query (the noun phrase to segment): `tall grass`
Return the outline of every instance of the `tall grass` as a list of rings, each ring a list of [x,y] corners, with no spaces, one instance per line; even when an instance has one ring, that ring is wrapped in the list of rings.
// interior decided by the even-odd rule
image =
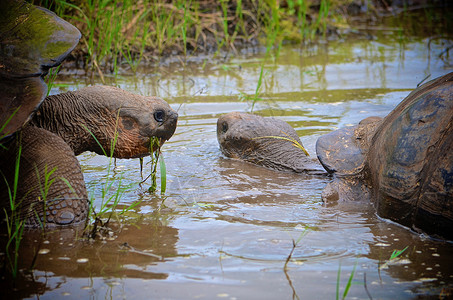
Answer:
[[[41,228],[45,230],[47,221],[46,216],[48,197],[51,186],[57,178],[53,175],[57,168],[56,166],[50,170],[46,164],[44,167],[43,179],[37,167],[35,169],[39,192],[41,194],[35,202],[22,205],[23,198],[19,199],[18,197],[20,170],[21,159],[23,151],[21,143],[19,143],[14,166],[12,184],[6,178],[3,173],[2,180],[4,179],[9,201],[9,207],[3,207],[7,232],[7,240],[4,251],[5,251],[11,276],[14,284],[18,274],[19,250],[26,222],[25,214],[34,212],[36,220]],[[43,212],[42,219],[34,208],[34,205],[42,205],[44,206],[38,209]],[[16,138],[19,140],[21,139],[21,134],[18,134]],[[60,178],[64,181],[70,186],[66,179]],[[27,212],[23,211],[27,208]]]
[[[263,83],[264,77],[264,70],[265,72],[264,66],[264,62],[263,62],[260,67],[260,72],[255,90],[255,92],[253,95],[249,95],[241,92],[239,94],[239,99],[240,101],[244,101],[251,102],[251,112],[253,112],[256,103],[263,100],[260,95],[261,93],[261,87]]]
[[[357,260],[356,263],[355,263],[347,282],[343,292],[343,294],[340,299],[340,286],[341,268],[341,260],[340,262],[337,274],[336,293],[336,298],[337,300],[342,299],[342,300],[346,298],[352,285],[352,281],[354,277],[356,268],[357,266]]]
[[[45,81],[47,85],[47,92],[46,96],[49,96],[51,90],[53,86],[61,66],[60,64],[59,66],[58,66],[54,68],[50,68],[48,73],[46,77],[45,76]]]
[[[330,1],[332,0],[321,0],[320,5],[319,13],[314,28],[321,31],[324,37],[325,37],[327,28],[327,20],[329,12],[330,6]]]
[[[107,166],[107,173],[105,177],[106,178],[100,189],[101,191],[101,202],[99,208],[95,206],[94,201],[95,203],[94,193],[90,196],[86,228],[85,230],[90,238],[94,239],[101,227],[105,227],[113,216],[123,215],[128,211],[139,205],[140,201],[136,201],[118,212],[117,207],[125,192],[131,188],[131,185],[122,185],[122,174],[118,180],[115,175],[112,175],[114,166],[114,159],[113,155],[118,138],[118,133],[119,111],[118,113],[115,128],[114,137],[110,145],[110,152],[107,152],[93,133],[88,128],[84,126],[85,130],[87,130],[99,146],[105,156],[109,158],[109,162]]]
[[[48,199],[49,190],[51,186],[55,181],[58,178],[52,177],[54,178],[51,178],[53,174],[57,169],[57,167],[55,167],[50,170],[48,170],[48,165],[44,165],[44,181],[42,182],[40,177],[40,173],[38,169],[36,168],[35,170],[38,182],[40,183],[39,186],[41,197],[37,200],[43,204],[43,220],[40,220],[40,218],[37,212],[35,210],[35,215],[36,219],[40,224],[41,228],[44,229],[46,228],[47,219],[46,215]],[[65,181],[68,183],[70,182]],[[33,202],[32,205],[33,207]]]
[[[5,249],[9,267],[14,281],[17,277],[19,252],[19,248],[25,226],[25,222],[21,216],[20,211],[20,201],[17,196],[19,177],[19,172],[20,160],[22,152],[22,147],[19,146],[15,164],[13,184],[11,187],[4,177],[8,191],[10,208],[9,212],[5,207],[4,209],[8,239]]]
[[[160,56],[178,54],[188,55],[193,52],[202,51],[235,50],[235,42],[239,39],[246,44],[254,40],[261,40],[267,49],[280,45],[284,39],[299,42],[315,37],[315,33],[325,34],[329,15],[336,10],[332,8],[349,2],[345,0],[322,0],[318,9],[310,6],[316,2],[309,0],[292,0],[284,1],[272,0],[260,1],[248,0],[222,1],[146,0],[96,0],[74,2],[59,0],[34,0],[35,4],[44,6],[56,12],[60,16],[77,26],[82,33],[82,40],[76,51],[77,55],[85,57],[86,68],[99,73],[116,72],[123,66],[129,66],[134,72],[140,62],[153,60]]]

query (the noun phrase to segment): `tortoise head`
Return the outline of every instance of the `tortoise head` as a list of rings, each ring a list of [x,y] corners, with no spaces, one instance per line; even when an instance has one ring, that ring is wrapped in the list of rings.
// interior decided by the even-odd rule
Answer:
[[[228,157],[245,159],[254,155],[259,155],[261,150],[263,155],[267,155],[276,150],[272,148],[275,145],[284,143],[284,140],[273,137],[279,137],[292,138],[300,142],[299,138],[292,127],[285,122],[274,118],[260,116],[252,114],[237,112],[231,112],[220,117],[217,122],[217,138],[223,153]],[[267,151],[269,153],[263,153]]]
[[[116,113],[117,123],[115,127],[117,127],[117,140],[114,151],[114,156],[120,158],[128,158],[141,157],[149,155],[150,151],[154,151],[158,146],[162,146],[175,132],[177,125],[178,114],[169,106],[167,102],[158,97],[147,97],[126,93],[129,95],[122,97],[122,101],[111,101],[110,111]],[[111,128],[107,128],[106,133],[110,132],[112,138],[116,138],[112,135]],[[124,94],[125,92],[117,89],[116,93]],[[158,144],[152,141],[153,137],[158,139]],[[111,87],[102,87],[105,89],[111,89]]]
[[[420,232],[421,231],[452,240],[453,210],[453,73],[449,73],[417,88],[412,92],[382,120],[365,119],[358,126],[337,130],[318,139],[317,146],[317,154],[320,161],[329,172],[341,175],[362,175],[360,176],[337,176],[331,185],[323,192],[323,198],[342,199],[357,191],[351,198],[355,200],[362,198],[367,191],[363,186],[370,186],[370,196],[380,217],[387,218]],[[342,179],[360,179],[356,185]]]
[[[335,173],[343,175],[354,175],[359,173],[364,169],[371,140],[377,128],[382,123],[382,118],[378,117],[368,117],[355,126],[343,128],[322,136],[317,140],[316,147],[316,151],[318,159],[325,169],[330,173]]]
[[[178,115],[165,101],[158,97],[147,97],[131,93],[115,87],[107,86],[91,86],[79,90],[47,97],[33,118],[32,122],[35,126],[47,129],[62,137],[71,147],[76,155],[86,151],[92,151],[102,155],[112,156],[118,158],[133,158],[146,156],[156,148],[150,149],[150,139],[158,138],[160,146],[174,134],[177,124]]]
[[[241,158],[244,154],[244,149],[251,141],[253,137],[249,127],[248,122],[254,122],[257,116],[238,112],[233,112],[224,115],[219,118],[217,122],[217,137],[222,153],[228,157],[235,158]]]
[[[240,159],[273,169],[285,171],[304,172],[309,169],[312,169],[312,164],[302,149],[302,143],[294,129],[287,123],[281,120],[269,117],[263,117],[251,114],[237,112],[233,112],[224,115],[219,118],[217,124],[217,137],[222,153],[228,157]]]

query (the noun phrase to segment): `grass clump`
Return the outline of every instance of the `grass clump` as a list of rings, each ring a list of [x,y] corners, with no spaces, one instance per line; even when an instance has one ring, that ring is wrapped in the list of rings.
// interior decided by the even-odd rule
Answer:
[[[74,60],[81,61],[87,70],[98,72],[102,77],[102,73],[116,73],[123,67],[129,67],[134,73],[142,62],[153,62],[165,57],[180,55],[185,56],[200,53],[215,53],[221,50],[236,52],[238,47],[260,44],[268,49],[274,47],[278,49],[283,42],[306,43],[321,37],[325,39],[329,35],[342,35],[341,30],[353,27],[359,13],[361,22],[375,20],[380,15],[385,16],[389,11],[388,5],[376,0],[361,2],[349,0],[289,0],[285,1],[271,0],[222,0],[218,1],[210,0],[98,0],[79,1],[56,0],[29,0],[34,4],[48,8],[77,27],[82,33],[81,42],[73,53]],[[402,24],[398,24],[402,34],[413,26],[404,19]],[[394,11],[404,12],[406,8]],[[424,13],[429,15],[429,9]]]
[[[123,0],[76,1],[72,2],[61,0],[34,0],[34,4],[46,7],[54,11],[61,17],[75,25],[82,33],[82,41],[73,53],[77,59],[83,60],[86,69],[100,73],[109,72],[118,72],[120,66],[127,65],[135,72],[140,62],[156,60],[158,56],[185,55],[195,53],[228,50],[236,51],[237,46],[256,44],[257,40],[267,48],[280,45],[284,40],[299,42],[311,39],[318,33],[327,34],[331,14],[337,11],[335,8],[349,4],[351,0],[321,0],[320,5],[314,0],[293,0],[283,1],[271,0],[259,1],[253,0],[217,1],[209,0],[205,1],[163,0]],[[335,23],[339,22],[337,16]]]

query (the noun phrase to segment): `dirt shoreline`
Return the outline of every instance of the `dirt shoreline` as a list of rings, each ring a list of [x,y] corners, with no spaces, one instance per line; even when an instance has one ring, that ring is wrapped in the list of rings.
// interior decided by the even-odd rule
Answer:
[[[448,29],[453,25],[447,8],[453,5],[447,1],[437,0],[373,0],[371,4],[366,1],[353,1],[340,1],[340,4],[330,8],[324,28],[310,26],[314,31],[306,35],[299,33],[301,29],[293,26],[296,21],[294,13],[278,16],[280,24],[265,28],[250,16],[244,18],[244,28],[238,33],[237,7],[231,4],[225,12],[225,28],[221,28],[218,20],[214,22],[212,18],[221,16],[215,1],[202,1],[204,17],[212,19],[210,23],[202,24],[202,30],[197,34],[193,32],[194,28],[188,31],[184,46],[181,39],[165,48],[159,49],[147,45],[138,50],[135,46],[128,46],[128,56],[123,49],[117,49],[117,54],[110,54],[101,59],[98,54],[87,48],[86,24],[65,18],[75,25],[82,33],[82,38],[79,44],[63,64],[61,72],[65,74],[77,73],[84,74],[119,74],[130,71],[135,72],[138,67],[149,66],[153,67],[178,62],[182,64],[195,61],[203,61],[202,57],[213,56],[223,57],[233,55],[246,51],[258,52],[269,51],[277,48],[284,43],[300,44],[302,46],[342,39],[346,41],[351,38],[358,39],[373,39],[375,35],[381,32],[388,31],[405,36],[445,36],[451,40],[451,34]],[[319,16],[323,0],[313,0],[305,17],[308,26],[320,21]],[[283,1],[278,9],[288,11],[289,1]],[[253,1],[244,1],[244,7],[252,9]],[[124,47],[129,42],[125,42],[114,47]],[[418,23],[412,19],[422,18]],[[426,18],[432,18],[427,22],[422,20]],[[420,16],[414,17],[407,17],[414,14]],[[276,37],[273,30],[277,30]]]

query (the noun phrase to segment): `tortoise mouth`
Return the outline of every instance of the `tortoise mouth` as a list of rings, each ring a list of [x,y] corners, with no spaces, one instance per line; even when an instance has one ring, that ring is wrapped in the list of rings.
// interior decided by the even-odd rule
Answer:
[[[153,137],[148,138],[146,143],[145,145],[148,150],[148,152],[147,154],[149,155],[160,149],[167,140],[166,138],[160,137],[153,136]]]
[[[124,147],[126,148],[119,147],[115,148],[114,155],[115,158],[130,158],[128,159],[137,158],[142,158],[151,155],[157,151],[159,151],[162,146],[166,141],[166,139],[155,136],[151,137],[142,138],[141,142],[131,147]]]

